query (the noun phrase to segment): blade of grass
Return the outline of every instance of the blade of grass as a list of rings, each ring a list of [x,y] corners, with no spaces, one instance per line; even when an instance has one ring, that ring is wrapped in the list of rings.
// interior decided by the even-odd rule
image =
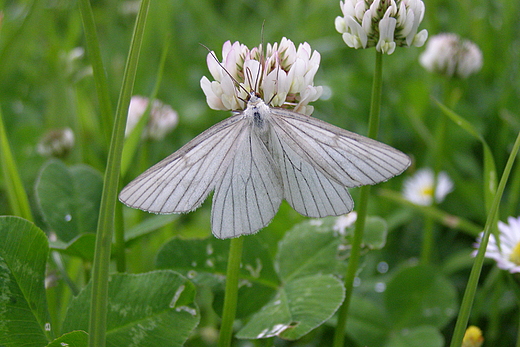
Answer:
[[[459,313],[450,346],[455,347],[461,346],[465,331],[469,318],[483,264],[489,238],[492,231],[497,222],[499,206],[506,184],[520,146],[520,133],[519,133],[507,162],[502,176],[493,200],[486,222],[481,242],[472,268]]]
[[[123,78],[108,155],[107,166],[104,178],[104,184],[97,230],[96,244],[92,275],[92,295],[90,313],[89,336],[89,347],[104,347],[106,343],[106,330],[108,285],[111,245],[114,227],[114,220],[119,184],[121,158],[123,146],[127,112],[134,83],[142,40],[150,1],[143,0],[137,17]]]
[[[33,218],[29,203],[28,198],[19,175],[19,172],[13,157],[4,125],[1,109],[0,107],[0,163],[2,167],[4,178],[5,187],[7,191],[8,199],[13,214],[19,216],[33,222]]]
[[[101,56],[94,18],[91,6],[89,0],[80,0],[79,3],[81,16],[85,33],[87,49],[92,67],[94,80],[100,109],[101,121],[101,127],[105,142],[104,143],[108,146],[113,125],[112,114],[112,108],[110,100],[110,96],[107,79]]]
[[[165,40],[164,48],[161,56],[160,63],[158,68],[156,81],[147,106],[145,112],[129,135],[125,140],[122,157],[121,168],[121,175],[123,176],[127,173],[128,168],[133,162],[135,153],[141,139],[141,135],[148,121],[153,103],[157,95],[161,82],[168,51],[169,47],[170,38],[168,35]]]
[[[472,124],[454,112],[446,106],[437,100],[434,100],[443,112],[448,117],[463,129],[476,138],[482,143],[484,154],[484,193],[486,209],[489,215],[497,185],[497,176],[495,162],[490,148],[480,133],[474,128]]]

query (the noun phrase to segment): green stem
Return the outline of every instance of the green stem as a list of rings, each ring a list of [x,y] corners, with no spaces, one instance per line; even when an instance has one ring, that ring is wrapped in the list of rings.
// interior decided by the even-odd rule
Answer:
[[[238,293],[238,286],[239,272],[242,255],[244,237],[239,237],[231,240],[227,269],[225,294],[223,311],[218,346],[221,347],[229,347],[231,344],[233,329],[233,324],[235,319]]]
[[[344,335],[347,319],[350,302],[353,291],[353,284],[357,271],[361,253],[361,247],[365,225],[368,207],[368,202],[371,186],[363,186],[360,190],[360,197],[358,206],[357,216],[351,250],[344,283],[346,290],[345,300],[339,310],[338,315],[338,320],[335,332],[333,346],[336,347],[342,347],[344,343]],[[376,57],[375,72],[373,81],[370,112],[368,137],[372,138],[376,138],[378,133],[382,88],[382,53],[376,51]]]
[[[138,14],[123,78],[109,150],[100,209],[92,274],[92,292],[90,312],[89,337],[89,347],[104,347],[106,343],[106,328],[108,293],[108,284],[111,246],[113,235],[115,209],[119,186],[120,166],[127,112],[133,87],[149,4],[150,0],[143,0]]]
[[[510,172],[520,147],[520,133],[519,133],[507,162],[497,190],[494,196],[491,208],[487,218],[481,242],[472,268],[459,313],[450,347],[457,347],[461,346],[466,327],[468,322],[478,283],[483,264],[489,238],[494,226],[497,223],[499,206]]]
[[[420,264],[428,264],[431,262],[431,258],[434,241],[434,231],[435,223],[433,218],[429,216],[426,216],[424,222],[424,230],[422,244],[420,260]]]
[[[436,206],[437,203],[436,198],[436,192],[438,184],[438,178],[444,162],[444,152],[447,122],[447,117],[441,116],[437,118],[437,125],[435,139],[432,144],[432,150],[434,159],[433,166],[434,179],[432,185],[433,189],[432,194],[432,206]],[[421,255],[420,260],[421,264],[430,264],[432,256],[435,236],[435,222],[431,217],[427,216],[424,222],[424,230],[422,242]],[[451,105],[452,96],[450,80],[447,80],[444,87],[444,99],[446,104]]]
[[[518,325],[517,336],[516,347],[520,347],[520,316],[518,320]]]
[[[397,192],[385,189],[378,190],[378,195],[390,199],[403,205],[405,205],[415,209],[425,215],[432,218],[443,225],[447,227],[460,230],[473,237],[477,237],[482,230],[482,227],[463,218],[449,214],[433,206],[428,206],[418,205],[403,198],[402,194]]]

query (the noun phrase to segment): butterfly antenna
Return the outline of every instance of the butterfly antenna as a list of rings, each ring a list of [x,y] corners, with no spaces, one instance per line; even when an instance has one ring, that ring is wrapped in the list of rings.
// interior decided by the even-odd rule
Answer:
[[[222,64],[218,59],[213,51],[211,51],[208,47],[201,43],[198,43],[202,46],[208,50],[209,54],[214,58],[217,63],[226,73],[232,80],[234,82],[238,89],[242,89],[247,93],[245,94],[250,94],[250,92],[238,82]],[[237,96],[237,98],[247,103],[247,101]]]
[[[268,103],[270,105],[271,103],[277,95],[278,94],[278,90],[279,84],[278,85],[279,77],[279,73],[281,68],[281,64],[280,62],[278,52],[276,55],[276,68],[277,70],[276,75],[275,86],[275,90],[272,97],[270,99]]]

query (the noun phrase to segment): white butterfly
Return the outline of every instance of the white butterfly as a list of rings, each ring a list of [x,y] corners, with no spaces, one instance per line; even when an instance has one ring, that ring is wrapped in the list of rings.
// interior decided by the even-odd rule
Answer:
[[[281,108],[270,107],[259,97],[251,93],[245,110],[213,126],[196,137],[174,153],[144,172],[122,190],[118,198],[128,206],[155,213],[180,213],[192,211],[201,205],[210,192],[214,190],[211,221],[213,235],[222,239],[255,233],[271,222],[284,198],[300,214],[310,217],[320,217],[345,214],[353,210],[353,201],[347,188],[382,182],[403,172],[410,164],[409,156],[387,145],[337,127],[315,118]]]

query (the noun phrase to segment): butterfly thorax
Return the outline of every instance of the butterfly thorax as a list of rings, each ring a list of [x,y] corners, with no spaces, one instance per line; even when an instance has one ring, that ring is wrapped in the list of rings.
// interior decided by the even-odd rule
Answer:
[[[266,117],[270,114],[270,110],[268,105],[259,97],[255,95],[251,95],[246,108],[244,112],[245,116],[252,119],[252,123],[254,130],[260,134],[265,134],[268,129],[268,125],[266,121]]]

